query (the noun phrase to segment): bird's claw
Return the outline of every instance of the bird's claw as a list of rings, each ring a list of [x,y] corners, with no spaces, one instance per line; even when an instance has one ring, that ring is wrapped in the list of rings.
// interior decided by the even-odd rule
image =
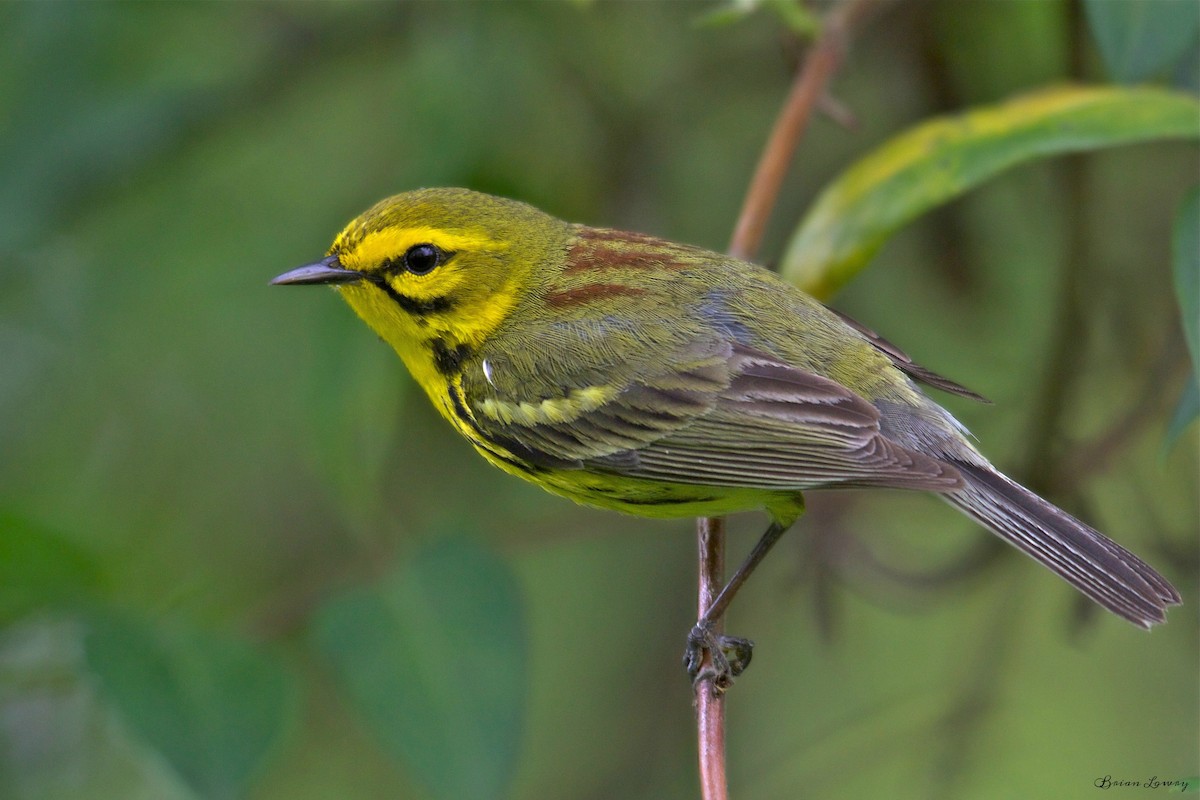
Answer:
[[[700,620],[689,633],[683,661],[688,674],[694,686],[708,680],[715,691],[721,694],[732,685],[734,679],[742,673],[750,663],[754,644],[748,639],[713,633],[711,622]]]

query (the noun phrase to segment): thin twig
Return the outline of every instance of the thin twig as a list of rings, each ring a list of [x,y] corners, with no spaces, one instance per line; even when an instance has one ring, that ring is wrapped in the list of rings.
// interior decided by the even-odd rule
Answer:
[[[806,58],[765,146],[747,192],[728,251],[734,257],[752,259],[757,252],[788,167],[813,111],[825,96],[826,86],[842,60],[849,32],[879,0],[838,0],[822,21],[821,32]],[[710,680],[700,680],[694,687],[697,727],[701,795],[704,800],[728,800],[725,748],[725,722],[724,695],[714,689]],[[724,585],[724,521],[720,518],[699,518],[697,524],[699,561],[698,614],[703,616]],[[717,620],[713,632],[720,634],[724,622]]]
[[[723,694],[713,691],[707,680],[697,684],[695,694],[698,737],[698,754],[702,797],[706,800],[728,800],[725,761],[725,719]],[[724,583],[725,530],[723,517],[697,519],[699,565],[698,618],[703,616],[716,598]],[[720,634],[724,622],[718,618],[713,631]]]

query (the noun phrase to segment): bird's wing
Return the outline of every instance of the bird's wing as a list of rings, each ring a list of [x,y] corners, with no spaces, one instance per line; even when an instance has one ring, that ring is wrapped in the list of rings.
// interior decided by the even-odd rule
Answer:
[[[881,434],[877,408],[835,381],[784,364],[771,356],[735,345],[730,355],[731,381],[719,394],[710,412],[636,451],[636,464],[624,470],[625,474],[674,482],[774,489],[801,489],[821,487],[883,486],[947,491],[962,485],[957,470],[936,459],[907,449]]]
[[[871,403],[834,381],[791,366],[767,354],[724,340],[695,340],[661,356],[656,364],[625,374],[621,382],[558,390],[558,396],[526,395],[527,399],[484,392],[470,402],[478,425],[494,438],[533,462],[560,468],[581,468],[677,483],[787,490],[831,486],[885,486],[947,491],[962,486],[957,470],[938,460],[909,450],[883,436],[879,425],[880,413]]]
[[[588,348],[577,347],[583,336],[576,330],[572,343],[526,343],[521,347],[505,347],[506,355],[483,358],[463,373],[464,392],[477,426],[488,436],[521,456],[543,466],[581,468],[594,459],[604,458],[613,463],[630,461],[627,455],[681,428],[711,411],[721,391],[730,384],[729,344],[700,338],[674,343],[662,342],[657,345],[658,363],[651,364],[645,348],[620,346],[619,333],[598,332]]]
[[[937,389],[984,403],[991,403],[987,398],[967,388],[916,363],[901,349],[871,329],[833,308],[825,307],[847,325],[859,333],[874,347],[889,358],[896,367],[914,379]]]

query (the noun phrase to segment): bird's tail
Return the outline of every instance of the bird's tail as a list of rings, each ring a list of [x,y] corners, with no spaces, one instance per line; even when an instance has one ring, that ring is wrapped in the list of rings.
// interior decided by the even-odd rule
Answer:
[[[987,466],[954,461],[954,465],[962,474],[966,487],[940,496],[954,506],[1062,577],[1091,599],[1116,614],[1143,628],[1165,621],[1165,609],[1182,601],[1174,587],[1142,560],[1107,537]]]

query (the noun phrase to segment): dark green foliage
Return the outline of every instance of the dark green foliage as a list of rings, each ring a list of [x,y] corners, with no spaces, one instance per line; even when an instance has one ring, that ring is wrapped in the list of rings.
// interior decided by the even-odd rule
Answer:
[[[446,538],[417,553],[400,570],[377,585],[358,588],[328,602],[315,619],[315,641],[333,666],[339,684],[387,749],[439,799],[476,798],[483,800],[506,797],[519,757],[528,692],[527,635],[519,588],[506,562],[468,538]]]
[[[295,701],[291,678],[277,659],[229,636],[202,633],[183,626],[155,626],[136,616],[100,610],[89,615],[86,642],[87,662],[103,690],[133,734],[162,755],[200,797],[218,799],[245,797],[248,781],[262,766],[266,755],[277,748]]]

